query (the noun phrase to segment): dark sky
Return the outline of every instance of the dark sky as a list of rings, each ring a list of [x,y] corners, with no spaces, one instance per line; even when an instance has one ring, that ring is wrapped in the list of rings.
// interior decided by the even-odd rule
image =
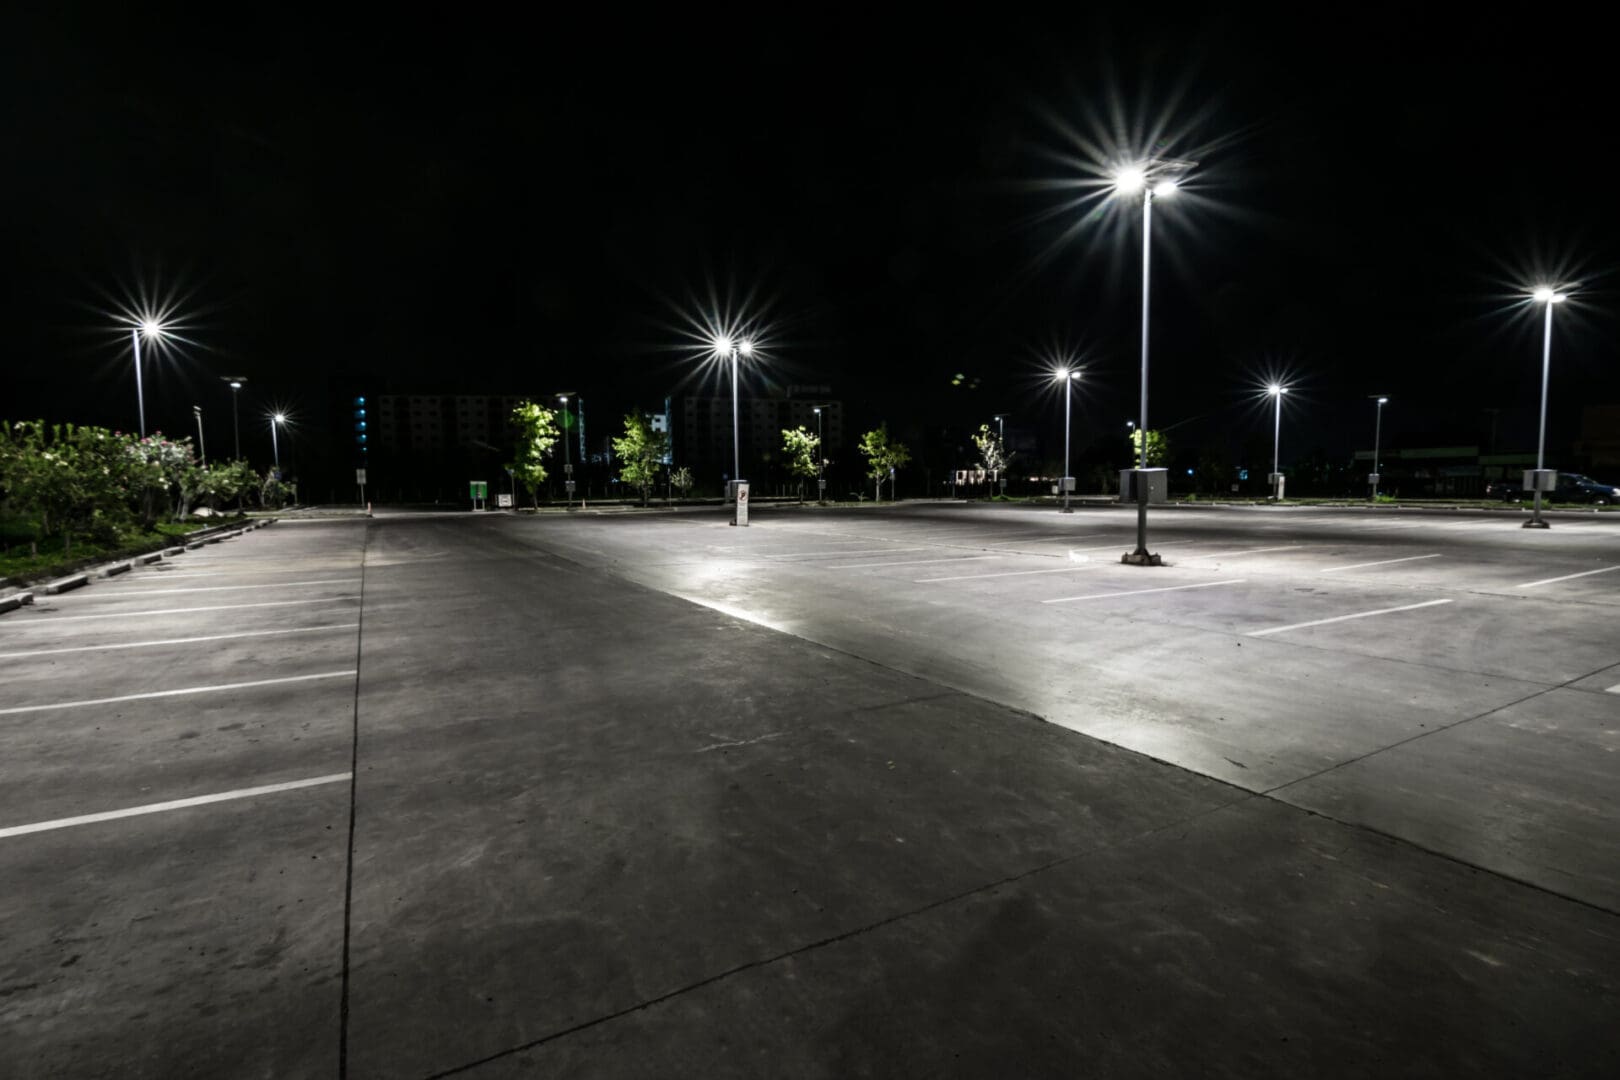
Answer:
[[[1053,118],[1085,134],[1117,107],[1131,128],[1162,122],[1173,152],[1199,155],[1188,198],[1156,211],[1153,313],[1153,425],[1180,423],[1184,440],[1241,440],[1270,430],[1251,393],[1267,372],[1285,372],[1295,386],[1285,439],[1340,452],[1368,441],[1373,391],[1392,395],[1387,431],[1411,441],[1458,441],[1497,406],[1509,431],[1526,429],[1538,394],[1539,330],[1504,298],[1539,267],[1558,267],[1583,290],[1557,315],[1553,385],[1554,423],[1571,436],[1582,404],[1620,401],[1612,280],[1620,246],[1610,175],[1613,49],[1575,19],[1413,16],[1414,7],[1373,13],[1311,9],[1294,22],[1214,14],[1189,20],[1109,14],[1020,19],[831,15],[730,24],[670,18],[455,26],[228,14],[164,26],[139,10],[10,27],[0,82],[4,351],[0,413],[133,424],[127,342],[105,330],[112,299],[140,288],[182,294],[194,345],[150,373],[151,426],[185,427],[193,401],[228,409],[218,374],[247,373],[256,397],[319,413],[333,374],[362,374],[395,388],[537,393],[572,388],[607,409],[654,404],[684,375],[671,326],[711,288],[768,302],[777,344],[770,376],[780,382],[828,382],[864,416],[897,425],[977,422],[1000,410],[1040,429],[1060,424],[1059,401],[1040,384],[1041,352],[1057,343],[1085,350],[1089,381],[1078,421],[1100,432],[1135,414],[1140,275],[1136,207],[1090,222],[1037,182],[1077,175],[1056,159],[1076,149]]]

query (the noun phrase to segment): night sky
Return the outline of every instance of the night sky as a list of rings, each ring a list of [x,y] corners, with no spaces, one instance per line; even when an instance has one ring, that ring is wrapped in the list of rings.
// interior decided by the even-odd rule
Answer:
[[[1040,375],[1053,348],[1080,350],[1087,373],[1077,439],[1120,430],[1137,408],[1140,205],[1065,208],[1082,154],[1071,133],[1107,140],[1116,109],[1127,134],[1159,130],[1166,152],[1200,160],[1184,198],[1155,208],[1152,421],[1186,446],[1270,436],[1253,388],[1275,372],[1292,383],[1283,457],[1319,446],[1339,456],[1370,441],[1372,392],[1391,395],[1385,433],[1398,445],[1474,442],[1495,407],[1504,450],[1530,445],[1539,377],[1539,323],[1512,299],[1514,287],[1550,272],[1581,290],[1557,315],[1552,386],[1553,443],[1575,436],[1582,404],[1620,401],[1613,281],[1620,236],[1608,169],[1614,130],[1611,47],[1574,19],[1429,17],[1316,9],[1296,23],[1217,15],[1149,22],[1122,12],[1053,20],[848,15],[722,23],[672,18],[461,26],[222,15],[168,26],[131,9],[9,28],[0,83],[4,273],[0,414],[134,425],[127,337],[108,330],[116,300],[142,290],[181,297],[191,345],[150,369],[149,426],[186,431],[193,402],[229,415],[221,374],[249,375],[252,410],[271,400],[313,418],[325,410],[332,375],[358,374],[397,392],[583,393],[601,419],[632,404],[653,408],[690,373],[676,328],[712,294],[761,306],[773,322],[772,381],[831,384],[859,422],[886,419],[898,429],[977,424],[999,411],[1048,438],[1061,424],[1061,405]]]

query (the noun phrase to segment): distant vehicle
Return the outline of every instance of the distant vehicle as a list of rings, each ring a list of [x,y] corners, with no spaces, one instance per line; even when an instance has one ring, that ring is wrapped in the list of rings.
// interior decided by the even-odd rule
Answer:
[[[1549,493],[1548,501],[1555,502],[1607,505],[1620,503],[1620,487],[1600,482],[1582,474],[1559,472],[1556,491]],[[1516,478],[1489,482],[1484,489],[1485,498],[1513,502],[1523,501],[1533,493],[1522,491],[1522,482]]]

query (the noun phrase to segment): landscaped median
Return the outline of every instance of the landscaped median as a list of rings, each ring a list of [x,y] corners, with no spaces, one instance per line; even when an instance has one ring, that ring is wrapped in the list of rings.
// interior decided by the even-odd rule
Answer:
[[[250,519],[243,515],[222,522],[161,524],[149,533],[121,536],[118,545],[99,546],[85,541],[75,545],[73,558],[65,558],[60,550],[41,550],[37,556],[32,554],[21,544],[0,556],[0,613],[31,601],[32,592],[55,593],[85,584],[91,577],[113,576],[127,571],[136,563],[144,564],[183,554],[185,550],[239,535],[243,532],[274,523],[274,518]]]

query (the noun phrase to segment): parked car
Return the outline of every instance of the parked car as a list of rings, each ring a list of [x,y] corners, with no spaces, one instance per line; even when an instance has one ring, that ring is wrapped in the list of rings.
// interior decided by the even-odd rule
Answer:
[[[1603,505],[1620,503],[1620,487],[1600,482],[1582,474],[1559,472],[1556,490],[1548,494],[1548,501],[1555,502]],[[1523,491],[1521,479],[1494,480],[1485,486],[1484,495],[1486,499],[1499,499],[1506,502],[1517,502],[1526,500],[1532,493]]]

